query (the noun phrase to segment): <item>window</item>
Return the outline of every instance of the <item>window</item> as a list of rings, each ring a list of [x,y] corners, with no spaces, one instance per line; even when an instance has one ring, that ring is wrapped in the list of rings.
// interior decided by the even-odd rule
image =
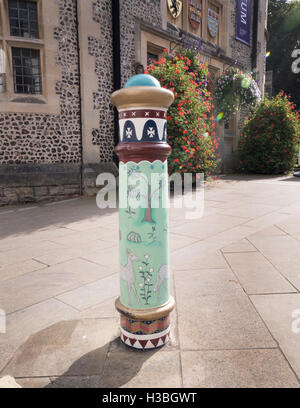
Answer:
[[[3,50],[5,63],[1,73],[5,74],[8,70],[6,77],[6,83],[0,84],[0,91],[6,94],[6,98],[13,99],[17,98],[20,102],[20,97],[31,95],[42,95],[43,88],[42,83],[42,71],[44,52],[44,43],[41,37],[40,28],[41,25],[39,21],[41,0],[4,0],[4,2],[0,2],[0,12],[2,18],[2,26],[5,29],[2,36],[2,44],[0,40],[0,46]],[[5,20],[10,24],[3,24]]]
[[[35,49],[24,48],[20,48],[12,47],[13,76],[14,76],[14,93],[37,94],[42,94],[41,79],[40,56],[40,51]]]
[[[10,35],[12,36],[28,38],[39,38],[38,19],[37,3],[32,1],[10,0],[8,2],[9,13],[10,31]]]
[[[42,94],[41,79],[40,49],[11,47],[11,52],[13,72],[14,92],[20,94]],[[16,0],[8,0],[9,19],[10,27],[10,35],[13,37],[22,37],[28,39],[35,38],[39,38],[38,15],[37,3],[32,1]]]
[[[164,49],[169,47],[169,42],[168,44],[167,42],[165,46],[163,46],[158,43],[152,42],[154,40],[155,42],[155,39],[153,35],[151,39],[152,41],[150,42],[146,41],[145,53],[146,61],[146,66],[148,66],[151,64],[153,64],[160,59],[164,51],[163,52]]]
[[[159,57],[158,55],[150,52],[147,52],[147,65],[153,64],[156,61],[158,61]]]
[[[55,114],[60,113],[60,97],[56,90],[57,81],[61,80],[61,67],[57,65],[55,60],[58,49],[58,41],[53,34],[59,17],[59,9],[56,0],[0,0],[0,112],[21,112]],[[51,71],[51,75],[47,75],[47,70]]]

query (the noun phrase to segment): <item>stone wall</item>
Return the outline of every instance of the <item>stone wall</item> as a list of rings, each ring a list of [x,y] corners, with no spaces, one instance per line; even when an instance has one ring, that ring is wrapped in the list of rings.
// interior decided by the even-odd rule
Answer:
[[[58,43],[56,62],[61,67],[61,80],[56,85],[56,91],[60,99],[60,115],[9,113],[0,113],[0,164],[54,163],[79,163],[81,159],[80,146],[80,129],[79,112],[80,106],[79,91],[78,63],[75,0],[58,0],[59,7],[58,24],[53,34]]]
[[[94,70],[98,80],[98,86],[93,95],[93,100],[94,110],[97,114],[99,118],[99,127],[92,130],[92,143],[99,146],[99,162],[109,163],[113,161],[114,135],[114,124],[113,107],[110,101],[110,96],[113,91],[113,60],[112,37],[112,11],[111,0],[96,0],[93,4],[93,14],[92,19],[99,24],[99,38],[88,37],[88,49],[89,55],[93,56],[95,65]]]
[[[50,164],[4,165],[0,166],[0,206],[12,204],[48,201],[60,200],[69,197],[78,196],[80,193],[80,164]]]
[[[250,47],[235,39],[236,16],[237,10],[237,4],[236,0],[230,0],[231,6],[231,22],[234,28],[234,35],[230,39],[230,46],[232,50],[232,58],[238,61],[243,65],[245,70],[251,71],[251,60],[252,40],[252,36],[253,28],[251,23],[251,36]],[[253,4],[252,6],[252,17],[253,15]]]
[[[88,115],[83,116],[89,124],[85,130],[81,130],[81,118],[79,68],[78,34],[76,17],[76,0],[54,0],[58,7],[57,24],[53,31],[53,36],[57,42],[56,63],[61,72],[61,78],[56,84],[55,91],[59,98],[59,114],[11,113],[0,113],[0,205],[54,199],[80,194],[82,190],[86,193],[95,193],[96,189],[95,180],[100,171],[108,171],[116,174],[116,168],[113,162],[114,132],[113,107],[110,102],[110,96],[113,90],[112,7],[111,0],[85,0],[90,6],[83,9],[87,20],[81,28],[82,32],[80,49],[86,46],[90,70],[84,79],[89,78],[89,93],[82,95],[84,104],[88,99],[88,111],[92,116],[91,122]],[[159,0],[120,0],[121,58],[121,87],[133,73],[138,41],[137,20],[142,22],[159,30],[166,29],[167,25],[162,16],[162,4],[167,5]],[[232,30],[229,40],[231,57],[243,65],[245,69],[251,69],[251,47],[236,41]],[[84,160],[82,153],[87,151],[82,144],[81,136],[89,146],[93,146],[94,157],[92,161]],[[235,28],[236,10],[236,0],[226,0],[230,5],[230,24]],[[85,27],[88,22],[94,27],[92,33]],[[260,43],[259,49],[264,53],[264,44]],[[81,57],[81,66],[86,63]],[[168,27],[169,34],[175,35]],[[260,9],[260,21],[262,17]]]
[[[0,113],[0,169],[4,167],[7,172],[7,166],[11,166],[11,174],[14,174],[14,165],[19,165],[19,169],[23,169],[24,179],[23,184],[19,179],[19,185],[7,187],[2,178],[0,182],[0,204],[17,202],[32,201],[32,197],[39,199],[39,197],[51,197],[55,195],[55,190],[49,185],[42,189],[27,186],[31,184],[28,178],[34,173],[27,171],[27,167],[36,164],[52,164],[54,168],[61,163],[68,164],[79,164],[81,160],[80,103],[77,39],[76,16],[76,0],[57,0],[59,12],[57,16],[57,25],[54,29],[53,35],[57,42],[56,64],[61,68],[61,80],[56,83],[56,93],[60,97],[60,115],[27,113]],[[74,185],[67,184],[64,196],[78,192],[80,181],[79,173]],[[62,185],[60,185],[60,191],[58,195],[62,196]],[[19,170],[19,178],[22,176]],[[50,177],[47,182],[51,183]]]
[[[21,204],[25,204],[33,202],[37,203],[42,202],[46,202],[67,199],[71,197],[78,197],[80,193],[79,187],[77,183],[68,185],[60,186],[50,184],[45,186],[32,186],[32,182],[29,187],[24,186],[20,187],[8,186],[0,186],[0,207],[6,205]]]
[[[160,0],[120,0],[120,14],[121,36],[121,65],[122,69],[121,76],[121,86],[123,86],[130,76],[134,74],[135,50],[135,26],[136,18],[158,28],[162,28],[161,4]]]

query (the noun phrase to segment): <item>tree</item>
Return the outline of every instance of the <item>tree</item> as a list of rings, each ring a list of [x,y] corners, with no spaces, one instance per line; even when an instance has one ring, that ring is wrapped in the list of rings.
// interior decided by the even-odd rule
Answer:
[[[155,222],[152,217],[152,201],[154,198],[158,199],[161,189],[165,186],[163,177],[159,180],[157,188],[152,191],[152,187],[150,182],[148,180],[147,176],[136,169],[129,169],[128,176],[137,181],[139,181],[139,186],[134,186],[129,192],[130,197],[134,197],[137,201],[138,200],[144,199],[145,203],[145,210],[144,217],[142,222],[146,222],[153,223]]]
[[[267,48],[270,53],[267,63],[267,70],[273,71],[273,85],[274,93],[277,94],[282,90],[286,93],[290,94],[298,109],[300,109],[300,75],[293,73],[291,67],[294,60],[291,55],[294,49],[300,48],[300,4],[299,0],[290,2],[286,0],[269,0],[268,17],[268,26],[269,38]]]

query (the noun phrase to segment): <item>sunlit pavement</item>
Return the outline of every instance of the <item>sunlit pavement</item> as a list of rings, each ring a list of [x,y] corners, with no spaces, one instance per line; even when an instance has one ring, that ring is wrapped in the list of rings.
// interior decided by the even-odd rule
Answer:
[[[299,387],[300,363],[300,179],[295,177],[248,177],[228,176],[215,182],[205,190],[205,213],[199,220],[188,220],[183,210],[170,209],[171,258],[173,279],[172,288],[177,306],[172,315],[172,339],[168,345],[156,351],[140,352],[126,348],[119,341],[118,316],[114,308],[114,301],[119,291],[118,264],[118,214],[116,210],[104,211],[97,208],[94,198],[82,198],[49,205],[0,208],[0,307],[6,314],[6,334],[0,334],[0,377],[10,376],[23,387]]]

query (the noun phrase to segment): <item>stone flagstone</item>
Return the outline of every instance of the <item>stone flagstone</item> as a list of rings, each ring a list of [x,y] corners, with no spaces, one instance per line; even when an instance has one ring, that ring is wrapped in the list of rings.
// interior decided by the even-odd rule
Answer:
[[[248,294],[277,293],[291,292],[296,292],[295,288],[283,277],[265,257],[258,252],[245,252],[241,253],[226,253],[225,257],[244,288]]]
[[[175,285],[177,296],[177,308],[179,328],[179,337],[182,350],[222,349],[275,347],[276,345],[250,301],[243,291],[232,272],[226,271],[199,270],[190,272],[189,274],[176,272],[175,279]]]
[[[204,196],[206,203],[203,217],[190,221],[182,209],[170,209],[172,291],[176,300],[176,307],[171,316],[171,339],[165,347],[156,351],[138,352],[126,347],[120,340],[119,317],[113,304],[118,293],[118,210],[98,210],[94,198],[85,198],[33,208],[17,207],[0,212],[0,308],[6,312],[6,333],[0,333],[0,377],[11,376],[22,387],[150,387],[299,387],[300,375],[299,357],[300,303],[300,239],[299,234],[300,208],[300,185],[295,178],[279,176],[222,176],[217,182],[207,183]]]
[[[299,384],[296,377],[279,350],[275,349],[259,349],[255,350],[231,350],[197,351],[182,351],[183,387],[208,388],[299,388]]]
[[[57,299],[81,311],[82,311],[98,304],[112,297],[112,296],[117,297],[119,293],[119,287],[120,283],[118,274],[114,274],[92,283],[82,286],[81,287],[65,293],[61,295],[57,296]]]
[[[228,245],[222,248],[222,252],[224,253],[228,253],[247,252],[253,252],[257,251],[255,247],[246,239],[245,238],[241,240]]]
[[[0,388],[22,388],[20,384],[17,383],[13,377],[9,376],[5,376],[1,378],[0,379]]]
[[[0,308],[4,309],[7,313],[13,312],[58,295],[69,290],[74,289],[90,282],[94,281],[111,274],[109,269],[81,259],[76,259],[30,273],[2,282],[0,288]]]
[[[115,333],[115,319],[87,319],[85,320],[72,320],[59,322],[29,337],[25,343],[18,349],[13,358],[5,368],[1,374],[8,374],[18,377],[66,376],[79,375],[100,375],[103,370],[109,343],[112,339]]]
[[[300,241],[297,240],[288,235],[280,236],[261,237],[258,235],[248,237],[250,241],[280,272],[299,290],[300,288]]]
[[[158,352],[154,351],[138,352],[133,352],[129,349],[125,352],[111,352],[108,363],[105,368],[100,386],[100,388],[109,388],[113,387],[128,388],[132,387],[135,388],[155,388],[159,387],[164,388],[181,388],[180,359],[179,351]]]
[[[279,294],[259,296],[251,296],[251,300],[262,317],[274,337],[278,342],[281,349],[300,379],[300,298],[300,293],[295,294]]]

